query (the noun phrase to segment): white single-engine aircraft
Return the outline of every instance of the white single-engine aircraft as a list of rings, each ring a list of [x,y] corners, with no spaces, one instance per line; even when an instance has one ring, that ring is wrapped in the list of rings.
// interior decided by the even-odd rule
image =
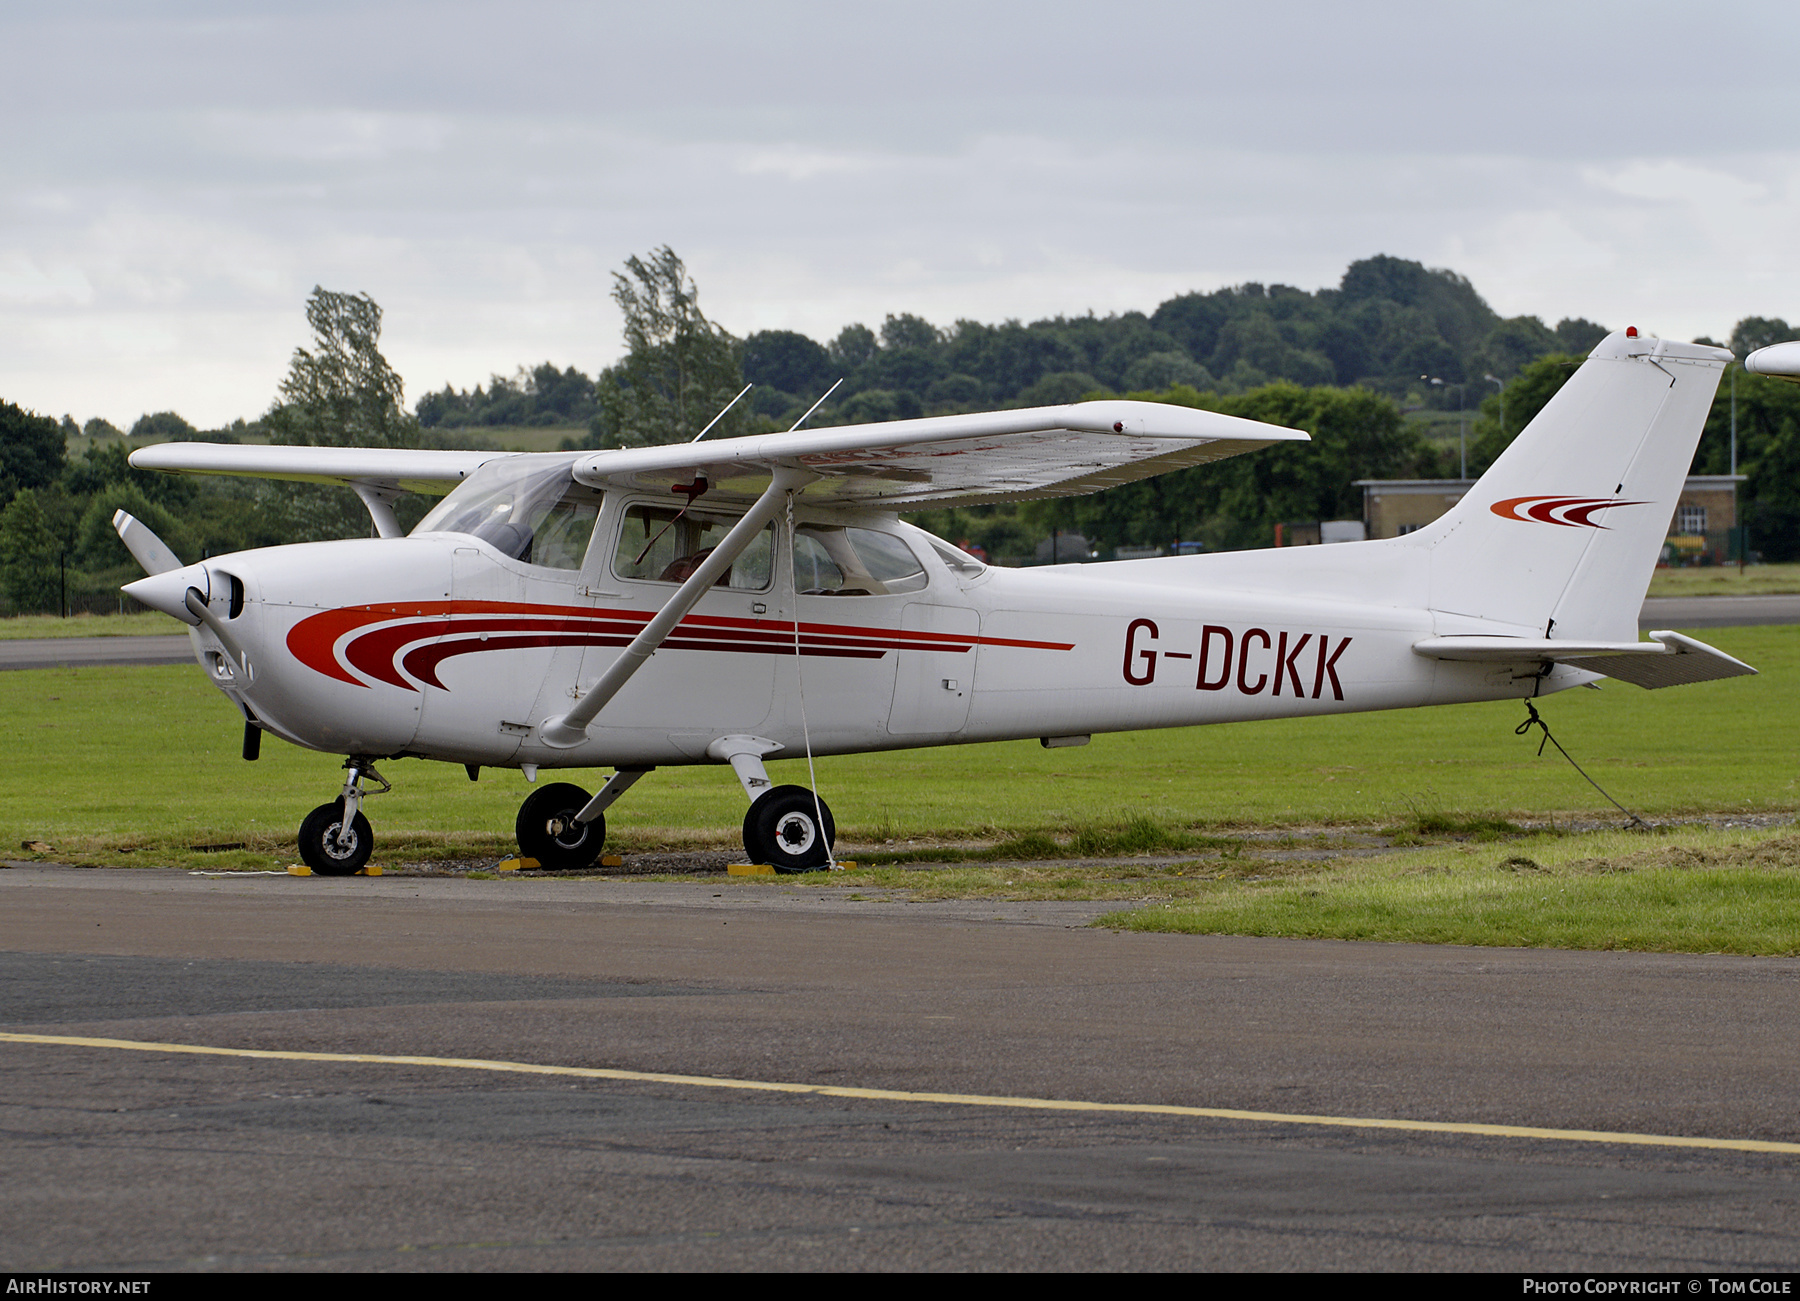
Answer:
[[[378,537],[251,550],[184,566],[139,522],[121,512],[114,525],[149,575],[124,590],[188,624],[199,663],[246,719],[245,758],[254,758],[261,732],[347,759],[343,791],[301,823],[299,852],[316,873],[350,874],[369,860],[373,837],[360,807],[379,758],[420,757],[479,767],[615,769],[597,794],[564,782],[535,788],[517,814],[519,849],[548,868],[589,867],[601,853],[605,809],[656,765],[730,763],[750,801],[742,836],[751,859],[791,872],[827,865],[835,827],[825,803],[803,786],[771,786],[764,759],[1040,737],[1045,746],[1079,745],[1098,732],[1538,696],[1609,676],[1651,688],[1755,672],[1749,666],[1676,632],[1637,637],[1637,614],[1729,352],[1624,333],[1610,335],[1454,509],[1431,525],[1395,540],[1014,570],[989,566],[896,517],[899,510],[1080,494],[1308,436],[1216,413],[1135,401],[1105,401],[592,453],[528,454],[169,443],[134,452],[135,467],[349,485],[368,507]],[[391,503],[403,490],[447,495],[404,537]]]

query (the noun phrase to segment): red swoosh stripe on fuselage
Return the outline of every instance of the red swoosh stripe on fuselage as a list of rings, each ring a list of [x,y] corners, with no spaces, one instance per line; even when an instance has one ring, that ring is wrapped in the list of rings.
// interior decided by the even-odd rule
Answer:
[[[653,616],[653,612],[482,601],[436,601],[339,608],[307,617],[290,630],[286,644],[298,660],[324,675],[353,685],[368,686],[349,672],[350,667],[375,680],[410,690],[418,690],[403,674],[443,690],[436,671],[448,657],[484,651],[553,646],[626,646]],[[979,645],[1067,651],[1073,644],[822,623],[800,623],[799,654],[844,658],[880,658],[891,650],[968,651]],[[728,616],[689,615],[662,645],[669,649],[778,654],[796,652],[792,623]]]

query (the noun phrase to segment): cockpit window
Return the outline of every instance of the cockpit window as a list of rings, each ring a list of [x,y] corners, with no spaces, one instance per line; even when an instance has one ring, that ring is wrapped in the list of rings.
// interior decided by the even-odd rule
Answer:
[[[413,533],[448,532],[468,534],[489,543],[508,557],[529,564],[569,571],[580,570],[598,515],[603,494],[573,481],[570,461],[548,466],[534,456],[504,457],[481,466],[419,522]]]
[[[724,538],[738,520],[703,512],[644,504],[632,506],[627,510],[614,559],[614,572],[621,578],[671,582],[684,582]],[[773,525],[764,528],[714,585],[747,591],[763,591],[769,587],[772,568]]]
[[[860,528],[806,524],[796,528],[794,548],[795,585],[800,594],[844,596],[900,594],[924,589],[930,581],[923,567],[906,543],[894,535]]]

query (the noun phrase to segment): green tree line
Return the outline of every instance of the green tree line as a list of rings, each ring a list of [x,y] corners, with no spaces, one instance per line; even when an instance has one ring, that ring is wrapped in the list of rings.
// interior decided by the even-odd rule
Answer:
[[[77,431],[88,443],[80,456],[67,455],[72,418],[60,422],[0,400],[0,592],[8,613],[117,608],[119,585],[142,575],[110,523],[120,508],[146,522],[185,563],[210,555],[295,541],[365,535],[369,519],[354,495],[343,489],[138,471],[127,462],[132,441],[191,439],[232,441],[251,436],[274,444],[417,447],[419,424],[403,407],[401,381],[379,352],[380,308],[366,296],[315,289],[306,305],[314,346],[297,349],[270,409],[255,424],[202,433],[171,411],[147,416],[135,423],[129,438],[95,420]]]
[[[448,387],[405,410],[401,381],[380,353],[381,310],[368,296],[315,289],[305,308],[313,345],[297,349],[269,410],[255,421],[202,432],[173,412],[146,413],[125,434],[104,420],[57,420],[0,401],[0,593],[11,611],[55,609],[68,597],[104,602],[137,572],[109,525],[119,508],[148,522],[184,559],[282,542],[368,533],[367,514],[346,490],[138,473],[127,465],[128,446],[152,439],[258,440],[312,445],[417,446],[462,426],[533,425],[575,429],[565,446],[630,446],[690,439],[750,380],[757,387],[717,425],[713,437],[785,428],[835,383],[842,382],[811,422],[832,425],[1124,395],[1220,411],[1308,430],[1314,440],[1075,499],[918,514],[923,526],[999,555],[1026,556],[1050,529],[1076,530],[1102,546],[1153,546],[1184,538],[1218,550],[1269,545],[1275,522],[1359,517],[1358,478],[1450,476],[1457,466],[1402,416],[1402,406],[1456,407],[1472,390],[1496,383],[1472,413],[1468,471],[1479,474],[1563,383],[1605,329],[1587,320],[1500,319],[1461,275],[1382,255],[1351,264],[1337,287],[1314,292],[1255,284],[1173,297],[1152,312],[940,327],[913,315],[888,315],[879,331],[854,323],[823,344],[793,331],[759,331],[739,340],[702,314],[694,281],[670,248],[627,260],[612,293],[625,321],[626,355],[594,376],[544,363],[463,393]],[[1736,460],[1752,547],[1772,559],[1800,559],[1800,387],[1736,370]],[[1716,400],[1693,468],[1721,474],[1731,468],[1731,383]],[[1800,334],[1779,318],[1745,317],[1729,340],[1738,355]],[[417,519],[422,503],[402,503],[402,520]]]

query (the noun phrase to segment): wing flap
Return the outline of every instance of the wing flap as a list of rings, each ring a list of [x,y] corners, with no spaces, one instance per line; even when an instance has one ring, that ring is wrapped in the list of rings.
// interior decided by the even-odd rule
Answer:
[[[894,510],[1078,495],[1290,441],[1308,441],[1306,433],[1213,412],[1146,402],[1105,401],[794,432],[691,444],[599,452],[575,463],[575,477],[586,484],[658,489],[704,474],[714,495],[756,496],[777,464],[801,468],[822,476],[802,491],[810,504]]]
[[[1429,637],[1414,644],[1413,651],[1421,656],[1449,661],[1526,664],[1562,663],[1651,689],[1758,673],[1754,668],[1702,642],[1677,632],[1652,631],[1648,642],[1590,642],[1482,636]]]

